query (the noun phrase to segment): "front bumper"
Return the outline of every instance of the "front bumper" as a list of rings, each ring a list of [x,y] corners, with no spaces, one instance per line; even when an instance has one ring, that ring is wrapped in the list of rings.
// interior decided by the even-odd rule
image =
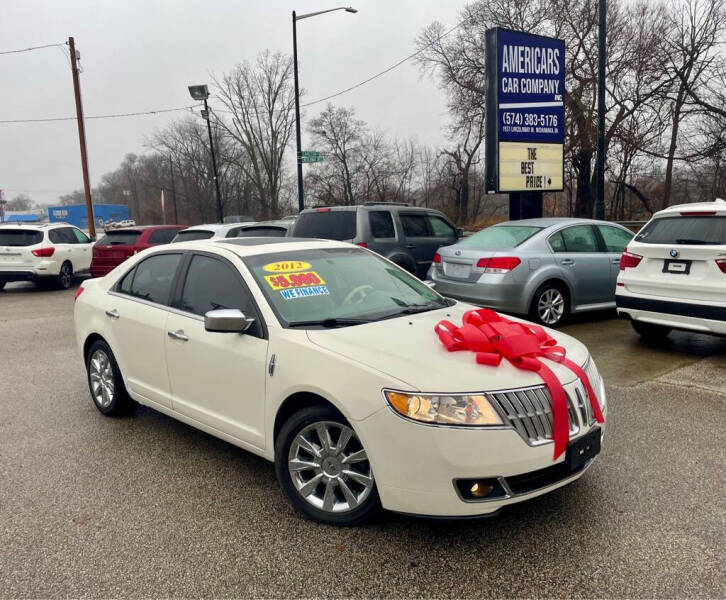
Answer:
[[[620,293],[615,296],[618,315],[631,320],[640,321],[677,329],[720,335],[726,335],[726,303],[720,305],[690,302],[682,302],[663,300],[629,294]]]
[[[473,517],[496,513],[502,507],[541,495],[573,482],[581,476],[589,465],[577,472],[559,477],[555,472],[564,462],[564,455],[553,462],[553,443],[530,446],[515,430],[508,428],[470,428],[433,426],[414,422],[401,418],[387,407],[356,423],[356,427],[370,458],[382,504],[386,509],[403,513],[437,517]],[[456,481],[463,479],[501,479],[521,482],[525,479],[524,475],[539,476],[541,484],[523,485],[515,489],[510,485],[506,496],[471,500],[465,500],[457,490]],[[587,434],[592,427],[583,425],[574,440]],[[604,423],[600,427],[604,431]]]

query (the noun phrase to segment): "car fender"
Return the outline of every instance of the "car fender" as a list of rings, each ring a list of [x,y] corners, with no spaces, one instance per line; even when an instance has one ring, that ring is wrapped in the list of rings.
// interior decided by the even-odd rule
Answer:
[[[545,282],[552,280],[557,280],[562,282],[567,288],[570,300],[570,306],[574,305],[576,301],[574,294],[574,288],[571,280],[572,274],[556,264],[552,263],[547,263],[543,261],[542,265],[527,282],[525,286],[525,297],[527,300],[527,308],[530,308],[536,292]]]

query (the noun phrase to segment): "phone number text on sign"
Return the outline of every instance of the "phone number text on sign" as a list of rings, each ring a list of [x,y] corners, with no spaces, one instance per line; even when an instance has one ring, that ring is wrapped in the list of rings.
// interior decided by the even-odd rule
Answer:
[[[266,280],[273,290],[280,290],[313,286],[325,285],[325,281],[313,270],[308,272],[282,274],[265,276]]]

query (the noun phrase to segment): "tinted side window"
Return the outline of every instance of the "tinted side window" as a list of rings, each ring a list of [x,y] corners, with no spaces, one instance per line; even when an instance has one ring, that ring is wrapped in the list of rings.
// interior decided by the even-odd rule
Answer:
[[[616,227],[600,225],[597,225],[598,229],[605,243],[607,251],[611,253],[622,253],[625,249],[627,245],[633,238],[633,234]]]
[[[171,287],[175,274],[181,260],[182,254],[165,254],[153,256],[143,261],[136,266],[135,273],[128,292],[132,296],[160,304],[166,305],[169,303]]]
[[[557,232],[548,238],[549,243],[554,253],[563,253],[567,251],[565,245],[563,237],[561,232]]]
[[[561,231],[567,252],[572,253],[595,253],[600,251],[593,229],[590,225],[582,225],[567,228]]]
[[[126,274],[118,284],[118,291],[125,294],[131,294],[131,288],[136,269],[134,268]]]
[[[407,237],[429,237],[429,232],[427,224],[426,216],[422,214],[400,214],[400,218],[403,226],[404,232]]]
[[[56,244],[73,244],[77,243],[75,236],[70,228],[57,228],[49,231],[49,237],[50,241]]]
[[[395,238],[395,231],[392,217],[390,211],[369,211],[369,220],[372,236],[375,238]]]
[[[202,255],[195,255],[192,259],[186,277],[181,296],[180,309],[201,316],[209,311],[217,309],[239,309],[248,316],[255,316],[255,311],[248,295],[240,282],[233,268],[220,260]],[[258,325],[257,321],[250,330],[256,334]]]
[[[434,215],[429,215],[428,218],[434,236],[439,237],[450,237],[456,238],[456,233],[454,228],[442,218]]]
[[[176,236],[178,230],[172,229],[160,229],[152,232],[149,237],[149,244],[157,245],[170,243],[172,239]]]
[[[357,214],[355,210],[326,210],[300,214],[295,223],[293,237],[332,239],[337,241],[350,240],[356,237]]]
[[[71,229],[71,230],[76,239],[77,243],[80,243],[85,244],[90,243],[90,239],[81,230],[74,228]]]

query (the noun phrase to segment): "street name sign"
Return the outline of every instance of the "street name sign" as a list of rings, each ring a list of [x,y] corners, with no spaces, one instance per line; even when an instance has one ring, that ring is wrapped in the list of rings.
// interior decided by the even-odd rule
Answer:
[[[312,163],[323,162],[324,159],[320,152],[316,151],[302,151],[300,155],[302,163]]]
[[[563,40],[498,28],[494,28],[486,31],[486,188],[489,193],[562,191],[564,182],[564,136],[565,124],[564,93],[565,45]]]

